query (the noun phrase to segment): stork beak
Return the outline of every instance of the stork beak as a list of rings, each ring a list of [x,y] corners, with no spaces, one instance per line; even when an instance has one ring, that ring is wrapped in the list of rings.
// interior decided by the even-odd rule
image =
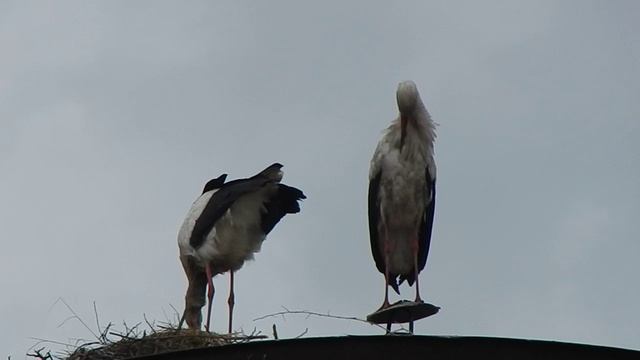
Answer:
[[[405,141],[406,133],[406,129],[408,120],[406,115],[401,114],[401,131],[400,146],[400,150],[401,152]]]

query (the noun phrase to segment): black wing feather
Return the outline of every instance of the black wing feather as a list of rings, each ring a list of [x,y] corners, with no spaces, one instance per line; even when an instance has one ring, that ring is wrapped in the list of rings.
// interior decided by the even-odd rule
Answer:
[[[300,207],[298,201],[306,198],[302,191],[296,188],[288,186],[280,183],[277,190],[274,194],[264,205],[266,210],[261,219],[261,227],[265,235],[269,233],[282,218],[287,214],[299,213]]]
[[[369,226],[370,240],[372,253],[376,267],[382,274],[386,274],[386,265],[384,255],[380,251],[379,236],[378,227],[380,221],[379,194],[379,189],[382,170],[380,170],[369,183],[368,204]],[[393,288],[395,292],[399,294],[399,289],[397,279],[397,275],[393,274],[389,274],[388,284]]]
[[[423,222],[421,224],[418,255],[418,270],[422,271],[426,264],[430,246],[435,211],[436,191],[436,184],[435,180],[431,181],[427,170],[427,181],[430,182],[431,195],[431,200],[427,206]]]
[[[220,187],[213,195],[196,221],[189,241],[192,247],[196,249],[202,245],[207,235],[211,230],[215,224],[225,213],[234,202],[242,196],[251,192],[256,191],[271,180],[268,179],[256,177],[248,179],[241,179],[228,182]]]
[[[378,228],[380,211],[378,198],[381,175],[381,170],[369,181],[368,200],[368,207],[369,229],[371,249],[375,264],[378,271],[384,274],[385,272],[385,268],[384,255],[380,252]]]
[[[429,251],[435,210],[436,190],[436,183],[435,178],[432,178],[429,173],[428,168],[426,168],[425,175],[425,181],[430,197],[426,199],[425,208],[425,213],[421,222],[418,237],[419,237],[418,246],[418,272],[422,271],[426,264]],[[400,284],[405,280],[412,286],[416,278],[413,271],[408,274],[404,274],[400,276]]]
[[[212,190],[217,189],[223,186],[227,176],[227,174],[223,174],[217,178],[211,180],[206,183],[203,189],[202,193],[204,194],[204,193]]]

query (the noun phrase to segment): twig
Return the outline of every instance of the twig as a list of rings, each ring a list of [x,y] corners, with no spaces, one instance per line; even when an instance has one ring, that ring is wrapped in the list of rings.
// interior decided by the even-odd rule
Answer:
[[[272,326],[273,335],[274,339],[278,340],[278,335],[276,327],[276,326],[275,322]]]
[[[109,331],[113,325],[113,323],[109,322],[111,323],[108,323],[104,330],[101,332],[100,339],[100,343],[103,344],[107,344],[109,341],[107,337]]]
[[[376,326],[386,331],[386,328],[378,324],[373,324],[365,320],[356,317],[346,316],[332,315],[328,313],[327,314],[309,311],[303,310],[290,310],[284,307],[285,311],[278,312],[271,314],[266,315],[253,319],[253,321],[257,321],[265,319],[271,317],[289,315],[298,314],[302,314],[307,315],[307,318],[311,316],[315,316],[335,319],[356,321],[368,324],[369,325]]]
[[[27,353],[26,355],[30,357],[34,357],[43,360],[53,360],[53,358],[49,350],[46,354],[42,354],[43,349],[44,351],[44,346],[43,348],[37,349],[32,353]]]
[[[30,339],[38,341],[37,342],[37,343],[30,347],[28,350],[30,350],[43,343],[49,343],[53,344],[67,346],[67,347],[71,347],[74,345],[67,343],[58,341],[48,340],[40,338],[31,337]]]
[[[146,314],[143,313],[143,317],[147,325],[150,329],[152,333],[155,333],[154,327],[153,326],[146,317]]]
[[[307,334],[308,330],[308,328],[305,328],[305,329],[302,333],[295,337],[293,338],[300,338]]]
[[[258,331],[254,326],[254,328],[251,333],[247,336],[246,334],[245,336],[246,338],[251,339],[264,339],[268,337],[265,335],[261,335],[261,331]]]
[[[100,328],[99,318],[98,315],[96,303],[97,302],[93,301],[93,306],[96,323],[97,329],[99,333],[103,333],[102,332]]]
[[[176,316],[176,319],[179,321],[181,317],[181,315],[179,311],[171,304],[168,305],[173,309]],[[168,322],[172,320],[167,319]],[[163,310],[164,312],[164,309]]]
[[[137,324],[130,328],[129,329],[126,323],[122,323],[125,328],[126,333],[125,336],[128,337],[133,334],[134,337],[137,337],[139,333],[137,329],[138,329],[139,325],[141,325],[141,322],[138,322]]]
[[[115,332],[110,332],[109,334],[113,336],[114,336],[118,337],[122,339],[133,340],[139,340],[141,339],[136,336],[132,337],[127,335]]]
[[[54,304],[58,302],[62,302],[73,315],[73,317],[66,319],[59,327],[63,325],[66,321],[72,318],[76,318],[96,339],[100,340],[99,336],[84,322],[62,297],[59,297]]]

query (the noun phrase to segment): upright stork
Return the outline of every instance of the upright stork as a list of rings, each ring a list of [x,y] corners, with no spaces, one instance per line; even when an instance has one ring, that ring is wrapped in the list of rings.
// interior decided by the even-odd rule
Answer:
[[[234,302],[234,273],[242,267],[244,262],[253,258],[254,253],[258,252],[267,235],[286,214],[297,213],[300,209],[298,201],[306,197],[299,189],[280,183],[283,175],[281,164],[275,163],[250,178],[233,180],[225,183],[226,174],[209,181],[205,186],[201,195],[196,199],[188,213],[179,231],[178,240],[180,259],[188,279],[188,286],[185,298],[185,309],[179,327],[185,319],[190,328],[200,329],[202,320],[201,309],[205,302],[205,290],[208,284],[207,296],[208,300],[206,330],[209,332],[212,301],[215,292],[212,277],[228,271],[230,273],[229,312],[228,330],[232,333],[232,323]]]
[[[389,285],[399,294],[399,284],[406,280],[410,286],[416,283],[416,303],[422,303],[419,290],[418,274],[425,266],[429,249],[434,215],[436,188],[436,167],[433,155],[433,147],[436,136],[435,125],[421,99],[415,83],[411,81],[404,81],[397,86],[396,99],[400,114],[386,130],[375,151],[370,165],[368,205],[370,240],[373,257],[377,268],[385,277],[385,296],[381,309],[389,308],[388,289]]]

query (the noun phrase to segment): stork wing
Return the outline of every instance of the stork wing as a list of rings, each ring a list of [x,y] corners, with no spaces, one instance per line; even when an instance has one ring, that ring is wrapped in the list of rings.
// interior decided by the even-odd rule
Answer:
[[[379,218],[380,214],[379,201],[379,188],[382,170],[380,169],[370,178],[368,196],[368,206],[369,228],[371,248],[372,254],[377,268],[381,273],[385,274],[385,265],[383,253],[380,253],[378,226],[380,220]]]
[[[203,194],[209,191],[217,189],[223,186],[227,176],[227,174],[223,174],[216,178],[211,180],[206,183],[204,187],[202,192]]]
[[[197,248],[202,245],[207,235],[211,230],[215,224],[225,213],[234,202],[244,195],[259,190],[267,183],[273,181],[260,177],[255,178],[241,179],[231,181],[221,186],[212,196],[195,223],[189,241],[192,247]]]
[[[298,201],[306,198],[302,191],[296,188],[288,186],[284,184],[278,184],[278,189],[264,204],[266,212],[262,214],[261,223],[261,228],[265,235],[269,233],[282,218],[287,214],[292,214],[300,212],[300,207]]]
[[[435,209],[436,191],[435,184],[436,186],[436,179],[429,174],[428,166],[425,171],[425,178],[428,191],[427,192],[428,197],[425,200],[425,212],[420,227],[419,238],[418,261],[418,268],[420,272],[425,267],[429,251]]]

